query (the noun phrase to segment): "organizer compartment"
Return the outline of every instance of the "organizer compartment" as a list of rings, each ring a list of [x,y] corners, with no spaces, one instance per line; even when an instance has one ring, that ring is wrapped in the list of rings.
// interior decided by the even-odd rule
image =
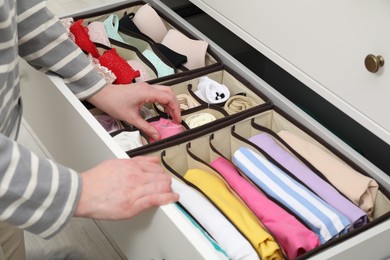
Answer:
[[[205,61],[205,66],[193,68],[186,68],[185,65],[176,66],[161,52],[161,48],[157,48],[156,45],[159,44],[149,37],[143,34],[141,35],[128,30],[124,29],[119,26],[117,33],[125,40],[129,41],[127,44],[119,41],[114,37],[110,38],[110,42],[115,46],[121,46],[123,51],[128,45],[138,49],[142,53],[146,50],[150,51],[156,55],[166,65],[174,69],[174,74],[168,75],[159,75],[155,78],[148,80],[149,83],[155,83],[156,81],[167,80],[198,72],[207,69],[212,68],[221,64],[220,58],[208,47],[206,50],[204,59]],[[130,14],[135,13],[147,3],[143,1],[135,1],[115,7],[105,9],[80,15],[76,15],[72,17],[74,21],[82,19],[84,27],[85,26],[94,21],[103,22],[111,15],[116,15],[119,19],[123,17],[125,13]],[[157,13],[167,30],[171,29],[181,33],[189,40],[202,41],[196,37],[188,30],[181,26],[176,22],[163,14],[157,10],[153,9]],[[122,55],[127,56],[125,52],[121,52]]]
[[[141,76],[134,79],[135,82],[139,82],[153,80],[158,78],[158,72],[154,65],[142,54],[140,50],[132,46],[126,45],[120,42],[112,40],[110,47],[99,45],[98,46],[99,53],[103,54],[105,50],[106,51],[111,49],[115,49],[119,56],[123,58],[127,61],[135,62],[139,62],[142,66]],[[147,75],[142,75],[144,71]],[[132,68],[136,70],[138,68]]]
[[[188,127],[187,131],[159,141],[154,143],[149,144],[133,150],[126,151],[130,156],[134,156],[146,150],[154,150],[172,142],[176,143],[176,141],[187,137],[185,136],[197,135],[201,132],[216,124],[223,124],[233,118],[252,111],[260,111],[268,108],[272,106],[271,102],[266,96],[233,70],[226,66],[221,67],[200,72],[190,76],[183,77],[170,81],[164,81],[163,84],[171,87],[173,91],[176,95],[184,94],[189,96],[196,100],[199,105],[186,110],[182,110],[182,119],[188,126],[187,120],[189,117],[203,113],[211,114],[217,119],[194,128]],[[248,107],[230,115],[224,105],[226,103],[220,104],[208,104],[196,97],[194,93],[201,77],[207,77],[218,83],[223,84],[228,88],[232,96],[240,96],[247,97],[254,101],[255,105],[252,107]],[[169,117],[164,112],[161,106],[155,103],[153,107],[157,113],[164,117]]]
[[[245,106],[245,101],[241,104],[235,105],[238,107],[236,112],[230,111],[233,109],[229,109],[229,106],[234,106],[232,99],[228,102],[215,103],[215,105],[223,107],[225,111],[231,115],[242,112],[253,107],[266,106],[271,103],[268,97],[266,96],[246,80],[239,74],[224,64],[221,68],[214,68],[210,70],[204,71],[188,76],[182,77],[169,81],[162,81],[157,83],[170,86],[173,91],[177,96],[182,94],[191,96],[194,99],[200,104],[208,104],[196,95],[196,91],[202,77],[207,77],[218,84],[222,84],[228,88],[231,98],[237,97],[238,98],[243,97],[243,99],[249,98],[251,102],[247,101],[249,105]]]

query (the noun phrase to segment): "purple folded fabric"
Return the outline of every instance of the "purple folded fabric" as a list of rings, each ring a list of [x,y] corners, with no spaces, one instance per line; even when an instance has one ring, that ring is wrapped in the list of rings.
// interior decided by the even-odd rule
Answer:
[[[271,200],[263,193],[244,178],[240,176],[233,164],[229,161],[222,157],[219,157],[209,164],[218,171],[258,218],[271,233],[287,255],[289,259],[294,259],[298,256],[317,247],[320,243],[318,236],[312,231],[305,226],[292,215]]]
[[[307,166],[289,153],[276,142],[270,134],[263,132],[248,139],[260,148],[286,169],[324,200],[348,218],[348,219],[352,224],[350,228],[351,229],[359,227],[367,223],[368,219],[366,212],[365,212],[341,194],[331,185],[316,174]]]
[[[104,114],[97,114],[99,115],[94,115],[94,116],[97,120],[104,128],[107,132],[111,133],[121,129],[123,128],[119,120],[117,120],[108,115]]]

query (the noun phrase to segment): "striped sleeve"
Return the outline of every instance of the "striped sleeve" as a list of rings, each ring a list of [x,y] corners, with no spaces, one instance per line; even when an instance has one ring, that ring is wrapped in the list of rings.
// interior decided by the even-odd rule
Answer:
[[[73,215],[81,192],[81,180],[79,175],[71,169],[56,164],[49,160],[40,158],[7,137],[15,130],[19,122],[21,110],[19,81],[17,39],[16,6],[23,6],[23,1],[29,2],[29,0],[0,0],[0,220],[16,226],[32,233],[37,234],[44,238],[48,238],[59,232],[68,222]],[[39,9],[39,5],[30,5],[32,11]],[[85,93],[84,89],[80,89],[80,93]],[[96,78],[96,83],[100,80]]]
[[[22,146],[11,140],[4,135],[0,134],[0,179],[0,220],[1,220],[25,230],[38,235],[44,238],[50,238],[59,232],[69,221],[73,214],[79,198],[81,190],[81,179],[80,175],[70,169],[54,163],[49,160],[40,158]]]
[[[98,91],[107,84],[103,78],[91,64],[89,60],[77,45],[69,38],[66,30],[58,18],[53,15],[46,7],[46,1],[40,0],[20,0],[17,6],[18,38],[19,55],[34,67],[44,72],[54,73],[63,77],[65,82],[72,92],[80,99],[84,99],[89,97]]]

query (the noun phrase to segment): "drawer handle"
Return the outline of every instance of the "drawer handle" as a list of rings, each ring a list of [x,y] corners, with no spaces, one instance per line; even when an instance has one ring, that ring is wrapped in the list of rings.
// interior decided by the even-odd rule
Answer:
[[[370,54],[366,56],[365,61],[365,66],[368,71],[374,73],[376,73],[379,69],[381,67],[384,65],[384,58],[381,56],[380,55],[376,56],[372,54]]]

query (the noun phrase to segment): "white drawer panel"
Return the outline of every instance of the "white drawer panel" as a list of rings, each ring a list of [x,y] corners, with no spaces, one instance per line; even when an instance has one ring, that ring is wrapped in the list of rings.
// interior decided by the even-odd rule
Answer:
[[[390,24],[390,6],[388,1],[322,1],[281,1],[251,0],[243,2],[216,0],[190,0],[215,19],[305,84],[384,140],[390,143],[390,120],[386,113],[390,108],[390,104],[387,100],[390,95],[390,73],[389,69],[390,55],[390,33],[387,25]],[[367,54],[382,55],[385,60],[385,65],[375,74],[367,71],[364,65],[364,60]]]
[[[128,158],[127,154],[120,148],[106,131],[58,77],[48,77],[30,67],[25,62],[21,62],[21,82],[23,102],[25,112],[24,117],[55,160],[80,172],[88,169],[107,159],[118,158]],[[214,251],[208,241],[202,238],[198,230],[194,229],[191,223],[181,215],[172,204],[155,210],[146,211],[132,219],[127,221],[97,222],[107,235],[128,259],[189,259],[193,260],[208,259],[215,259]]]
[[[388,239],[390,235],[390,221],[388,221],[371,229],[364,234],[353,238],[345,242],[341,245],[324,252],[313,257],[312,259],[319,259],[317,260],[326,259],[338,260],[353,259],[389,259],[390,255],[390,250],[388,246]]]

